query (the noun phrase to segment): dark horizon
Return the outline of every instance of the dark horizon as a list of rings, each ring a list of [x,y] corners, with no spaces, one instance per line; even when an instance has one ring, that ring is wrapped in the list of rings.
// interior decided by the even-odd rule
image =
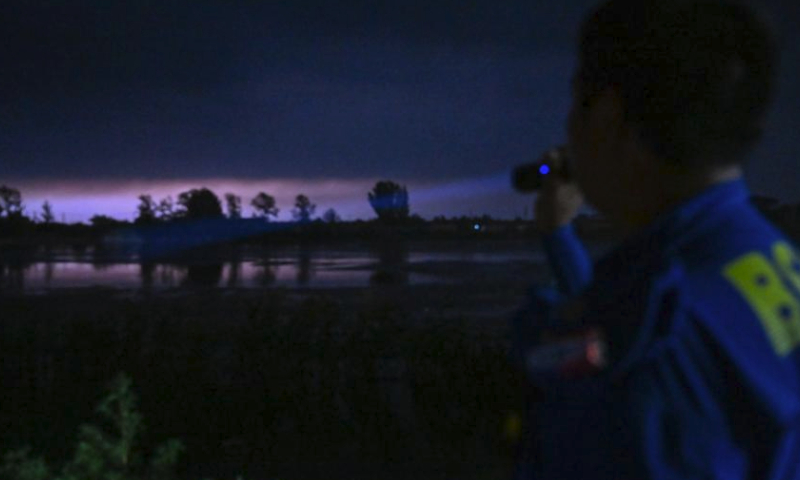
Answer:
[[[140,179],[122,180],[66,181],[34,180],[11,182],[4,185],[19,190],[22,196],[25,216],[32,218],[35,214],[41,214],[42,205],[46,200],[55,212],[57,220],[68,223],[87,222],[94,215],[104,215],[120,220],[134,220],[140,195],[150,195],[156,202],[169,196],[174,202],[180,193],[197,188],[210,188],[224,203],[224,194],[231,193],[241,197],[244,217],[249,217],[252,212],[250,200],[261,191],[274,197],[280,211],[276,220],[283,221],[290,220],[295,198],[298,194],[305,194],[316,206],[316,216],[321,216],[327,209],[333,209],[345,220],[367,220],[376,217],[366,195],[375,185],[376,179],[351,178],[311,180],[293,179],[271,179],[144,180]],[[451,217],[488,215],[500,219],[529,218],[532,198],[511,191],[508,172],[480,178],[469,178],[440,182],[426,182],[422,181],[398,182],[408,188],[410,200],[410,214],[429,219],[439,216]]]

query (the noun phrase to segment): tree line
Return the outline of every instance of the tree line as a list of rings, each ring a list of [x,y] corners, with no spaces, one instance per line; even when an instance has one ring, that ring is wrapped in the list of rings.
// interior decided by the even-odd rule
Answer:
[[[222,198],[208,188],[202,187],[180,193],[176,200],[168,196],[157,201],[149,194],[139,195],[133,224],[145,225],[182,220],[192,220],[212,218],[227,218],[233,220],[242,219],[242,197],[233,193],[225,193]],[[409,218],[409,197],[406,187],[390,180],[380,180],[367,194],[367,198],[379,221],[391,223],[402,221]],[[56,217],[53,207],[46,199],[39,210],[27,215],[21,192],[17,189],[4,185],[0,185],[0,223],[21,223],[30,222],[47,224],[56,223]],[[280,210],[274,197],[266,192],[259,192],[248,202],[253,211],[252,216],[268,222],[277,218]],[[291,214],[295,222],[310,222],[314,217],[317,206],[304,194],[299,194],[295,197]],[[122,222],[106,215],[98,214],[90,218],[90,223],[95,226],[112,224]],[[330,223],[341,222],[341,218],[334,208],[329,208],[321,215],[321,220]]]

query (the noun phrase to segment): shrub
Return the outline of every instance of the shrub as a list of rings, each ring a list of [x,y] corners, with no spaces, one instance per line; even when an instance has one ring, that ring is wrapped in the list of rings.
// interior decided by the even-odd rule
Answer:
[[[138,444],[143,430],[143,418],[136,408],[137,400],[132,388],[132,381],[126,374],[120,374],[113,381],[107,394],[96,409],[104,421],[102,425],[83,425],[80,430],[74,456],[61,470],[60,475],[53,476],[44,460],[40,457],[32,458],[28,448],[11,451],[5,454],[0,470],[0,480],[168,480],[174,478],[173,470],[184,447],[180,441],[171,439],[157,447],[150,457],[149,462],[145,462]]]

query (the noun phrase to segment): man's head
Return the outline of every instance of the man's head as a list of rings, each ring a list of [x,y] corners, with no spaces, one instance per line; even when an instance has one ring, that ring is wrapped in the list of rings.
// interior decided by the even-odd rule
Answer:
[[[690,193],[687,184],[702,188],[704,180],[737,168],[760,136],[764,116],[772,94],[777,57],[769,29],[751,9],[731,1],[693,0],[609,0],[587,16],[580,33],[579,66],[573,81],[574,100],[569,122],[570,147],[575,158],[577,179],[588,200],[603,212],[624,217],[629,214],[622,211],[663,183],[664,195],[678,198]],[[686,192],[668,191],[686,187]]]

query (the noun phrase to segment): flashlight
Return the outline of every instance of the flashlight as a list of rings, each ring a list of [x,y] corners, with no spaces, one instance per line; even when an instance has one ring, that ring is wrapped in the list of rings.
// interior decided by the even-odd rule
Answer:
[[[512,184],[515,189],[522,193],[530,193],[535,192],[542,188],[544,178],[550,175],[558,175],[562,180],[569,181],[572,177],[568,159],[564,146],[560,146],[551,149],[546,152],[535,162],[516,167],[512,173]]]

